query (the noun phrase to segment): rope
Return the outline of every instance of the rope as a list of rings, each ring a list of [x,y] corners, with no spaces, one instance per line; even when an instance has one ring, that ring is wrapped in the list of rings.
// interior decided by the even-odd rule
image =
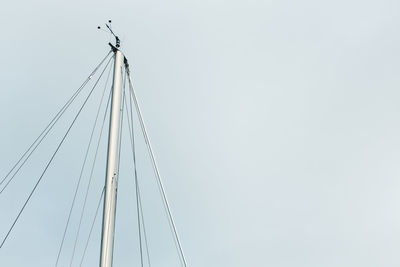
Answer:
[[[13,166],[7,174],[1,179],[0,185],[2,185],[17,166],[21,163],[21,164],[14,173],[9,180],[5,185],[0,192],[0,195],[4,191],[9,184],[25,163],[36,149],[51,130],[57,122],[80,93],[86,85],[92,78],[99,68],[107,58],[111,54],[111,50],[101,61],[81,85],[74,93],[69,99],[62,107],[52,119],[44,129],[29,147],[22,155],[19,159]],[[21,162],[27,154],[27,156],[22,163]]]
[[[11,232],[21,215],[32,196],[45,174],[56,155],[69,133],[83,109],[88,101],[94,90],[105,69],[104,69],[102,73],[89,93],[79,110],[69,127],[50,159],[46,166],[28,197],[24,203],[18,214],[1,243],[0,248],[2,248],[5,242],[9,236]]]
[[[74,208],[78,190],[81,182],[83,173],[86,163],[94,134],[95,128],[97,124],[98,118],[100,111],[101,105],[103,101],[109,78],[111,72],[111,68],[109,68],[109,70],[104,88],[96,115],[91,133],[88,145],[86,151],[83,163],[81,169],[77,185],[76,186],[73,198],[69,212],[65,228],[63,234],[62,240],[59,248],[56,261],[55,266],[58,266],[58,264],[61,253],[65,240],[66,235],[73,209]]]

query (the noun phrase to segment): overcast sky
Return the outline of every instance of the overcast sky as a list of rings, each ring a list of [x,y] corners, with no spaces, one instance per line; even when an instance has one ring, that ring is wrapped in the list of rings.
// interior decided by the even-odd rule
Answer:
[[[365,266],[400,266],[400,90],[400,2],[395,0],[367,1],[346,0],[332,1],[205,0],[199,1],[168,0],[164,1],[39,1],[5,1],[0,6],[1,37],[0,90],[0,179],[4,176],[20,156],[108,51],[109,34],[97,30],[97,26],[112,18],[114,30],[122,37],[122,49],[131,64],[136,89],[186,256],[190,267],[217,267],[272,266],[276,267]],[[95,92],[0,252],[0,266],[54,266],[71,202],[105,80]],[[138,143],[138,169],[152,266],[180,266],[140,132],[136,132]],[[76,112],[80,102],[73,107],[0,197],[0,236],[2,240]],[[131,159],[127,132],[124,128],[118,203],[114,266],[140,266]],[[88,204],[72,267],[78,265],[104,180],[106,139],[104,134],[88,198]],[[76,231],[94,153],[92,149],[59,265],[69,266]],[[98,218],[83,266],[97,266],[99,257],[100,217]]]

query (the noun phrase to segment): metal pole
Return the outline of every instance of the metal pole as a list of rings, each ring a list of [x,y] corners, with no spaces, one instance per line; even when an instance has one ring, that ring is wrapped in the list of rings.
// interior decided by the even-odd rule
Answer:
[[[113,245],[114,241],[115,219],[117,195],[117,189],[119,170],[119,145],[121,118],[122,88],[122,82],[124,63],[124,55],[119,50],[115,49],[115,57],[114,74],[112,92],[112,98],[108,145],[106,179],[106,189],[104,201],[103,214],[102,235],[101,248],[100,267],[111,267],[113,260]]]

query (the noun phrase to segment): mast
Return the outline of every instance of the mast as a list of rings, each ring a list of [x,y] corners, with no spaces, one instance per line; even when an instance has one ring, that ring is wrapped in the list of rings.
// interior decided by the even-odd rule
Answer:
[[[119,39],[116,37],[117,42],[116,47],[110,44],[115,54],[114,69],[112,92],[111,110],[109,132],[108,145],[105,190],[105,194],[103,210],[103,218],[101,244],[100,267],[111,267],[113,262],[113,246],[114,242],[115,220],[117,196],[117,190],[119,171],[119,161],[121,121],[122,93],[122,82],[124,63],[125,57],[119,49]]]

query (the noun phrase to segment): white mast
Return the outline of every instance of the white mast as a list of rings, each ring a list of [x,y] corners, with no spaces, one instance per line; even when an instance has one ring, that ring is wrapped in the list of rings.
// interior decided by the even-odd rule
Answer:
[[[124,55],[116,48],[112,46],[115,54],[114,72],[112,92],[112,97],[108,144],[106,179],[106,184],[103,213],[102,236],[101,246],[100,267],[111,267],[113,262],[113,247],[114,241],[115,221],[117,194],[117,188],[119,172],[119,152],[121,119],[122,95],[122,81],[124,65]],[[119,43],[117,38],[117,47],[119,47]]]

